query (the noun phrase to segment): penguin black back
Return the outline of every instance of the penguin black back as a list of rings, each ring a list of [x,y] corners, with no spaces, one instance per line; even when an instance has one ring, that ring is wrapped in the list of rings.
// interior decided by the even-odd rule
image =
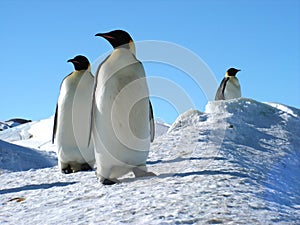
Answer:
[[[79,71],[80,70],[87,70],[90,64],[88,60],[85,56],[79,55],[72,59],[70,59],[66,62],[72,62],[74,66],[75,70]]]
[[[113,47],[114,48],[121,47],[119,46],[130,49],[129,44],[130,42],[134,42],[133,41],[131,37],[126,31],[120,30],[114,30],[107,33],[98,33],[94,36],[100,36],[106,39]]]
[[[227,83],[230,78],[228,77],[224,77],[217,91],[215,98],[215,100],[225,100],[225,98],[224,94],[225,88]]]

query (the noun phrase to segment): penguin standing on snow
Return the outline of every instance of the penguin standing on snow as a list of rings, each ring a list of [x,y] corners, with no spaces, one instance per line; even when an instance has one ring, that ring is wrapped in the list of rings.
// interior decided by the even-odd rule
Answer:
[[[52,143],[56,142],[58,149],[57,153],[58,155],[58,165],[60,170],[64,173],[70,173],[79,171],[92,169],[95,160],[94,156],[93,147],[88,145],[89,139],[90,123],[91,117],[90,117],[92,94],[94,78],[90,70],[90,63],[86,57],[79,55],[74,58],[67,61],[73,63],[75,70],[63,79],[60,89],[60,92],[56,108],[53,131]]]
[[[226,100],[230,99],[237,98],[241,97],[241,90],[239,82],[236,76],[237,72],[241,71],[239,69],[231,68],[229,69],[228,69],[217,91],[215,98],[215,100]]]
[[[99,33],[95,35],[105,38],[114,48],[113,52],[99,65],[95,79],[93,98],[92,127],[92,133],[97,171],[96,173],[102,183],[108,185],[118,182],[117,178],[133,170],[135,177],[155,175],[147,171],[146,162],[149,153],[150,143],[154,137],[154,124],[152,108],[149,98],[148,88],[142,63],[136,59],[135,52],[135,46],[131,37],[128,33],[122,30],[115,30],[107,33]]]

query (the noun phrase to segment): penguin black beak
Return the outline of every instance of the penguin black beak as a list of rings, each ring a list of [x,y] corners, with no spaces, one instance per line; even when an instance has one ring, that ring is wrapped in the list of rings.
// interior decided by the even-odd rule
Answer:
[[[69,60],[66,61],[68,62],[73,62],[73,59],[69,59]]]

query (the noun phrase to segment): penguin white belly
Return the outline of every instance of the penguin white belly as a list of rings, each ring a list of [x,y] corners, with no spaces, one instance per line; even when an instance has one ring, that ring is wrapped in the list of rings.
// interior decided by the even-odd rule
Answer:
[[[114,50],[110,57],[103,63],[99,71],[96,90],[95,91],[94,123],[92,131],[95,149],[95,156],[97,167],[97,175],[107,178],[117,178],[138,166],[144,166],[149,153],[150,140],[149,105],[148,90],[142,65],[138,62],[128,50],[122,48]],[[135,104],[131,104],[136,96],[144,96],[144,98]]]
[[[231,77],[227,82],[224,92],[224,94],[225,100],[230,99],[238,98],[241,97],[241,90],[239,82],[237,78],[235,77]]]
[[[77,163],[81,164],[86,163],[94,164],[93,146],[88,147],[88,138],[90,121],[91,98],[93,87],[93,78],[89,72],[83,75],[74,74],[82,71],[77,71],[70,76],[66,78],[63,82],[58,102],[56,141],[58,148],[58,158],[61,163]]]

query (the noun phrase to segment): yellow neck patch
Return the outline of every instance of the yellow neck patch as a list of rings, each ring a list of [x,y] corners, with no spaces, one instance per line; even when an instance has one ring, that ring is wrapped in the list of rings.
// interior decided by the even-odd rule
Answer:
[[[132,53],[132,54],[136,55],[136,50],[134,42],[131,40],[129,43],[129,48]]]

